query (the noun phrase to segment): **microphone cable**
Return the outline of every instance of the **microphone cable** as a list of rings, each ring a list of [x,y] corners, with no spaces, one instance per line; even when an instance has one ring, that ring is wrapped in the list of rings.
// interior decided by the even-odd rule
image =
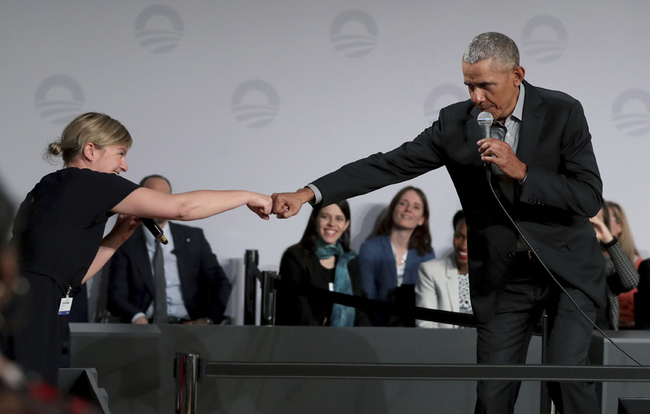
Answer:
[[[544,268],[554,282],[569,299],[574,306],[582,315],[585,319],[589,321],[592,326],[617,349],[639,366],[643,367],[644,366],[627,352],[620,347],[591,320],[580,307],[548,268],[536,251],[526,238],[519,227],[510,215],[497,195],[492,184],[492,178],[491,163],[485,163],[487,180],[491,191],[502,210],[516,230],[519,235],[528,247],[535,258]]]

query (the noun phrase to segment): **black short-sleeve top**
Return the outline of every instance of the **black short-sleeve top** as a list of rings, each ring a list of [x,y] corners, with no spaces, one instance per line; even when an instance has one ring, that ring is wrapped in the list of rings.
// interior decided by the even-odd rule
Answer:
[[[26,197],[19,209],[14,227],[14,236],[19,242],[19,263],[21,271],[48,276],[55,280],[65,293],[69,285],[77,289],[95,257],[102,241],[106,222],[113,214],[110,210],[118,204],[139,186],[115,174],[98,172],[88,169],[66,168],[45,176]]]

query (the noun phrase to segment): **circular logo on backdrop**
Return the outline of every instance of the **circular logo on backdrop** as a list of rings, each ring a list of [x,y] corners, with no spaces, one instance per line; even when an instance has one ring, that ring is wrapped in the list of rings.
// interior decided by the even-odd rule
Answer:
[[[438,114],[441,109],[451,104],[468,99],[468,93],[466,89],[454,84],[446,84],[435,87],[426,97],[424,105],[424,114],[426,118],[431,120],[432,124],[438,118]]]
[[[647,91],[639,89],[628,89],[620,94],[614,101],[612,111],[612,118],[617,128],[625,133],[626,135],[635,137],[647,134],[650,129],[650,95]]]
[[[249,80],[238,86],[234,92],[231,99],[231,109],[237,120],[243,123],[250,128],[260,128],[269,124],[277,117],[279,110],[279,96],[276,90],[267,82],[260,80]]]
[[[71,77],[64,75],[55,75],[47,78],[37,87],[35,95],[35,106],[42,117],[57,125],[67,124],[82,112],[84,101],[84,94],[80,85]]]
[[[356,58],[364,56],[371,52],[377,43],[378,31],[377,24],[368,13],[358,10],[349,10],[343,12],[336,17],[332,23],[330,29],[330,39],[336,51],[342,53],[347,57]]]
[[[176,10],[166,5],[152,5],[143,10],[137,17],[135,25],[135,34],[141,45],[152,52],[160,54],[170,52],[181,42],[183,33],[183,23],[181,18]]]
[[[522,34],[523,41],[521,45],[524,53],[532,58],[539,63],[546,63],[554,61],[560,58],[566,49],[568,37],[566,29],[562,23],[555,17],[546,15],[542,15],[533,18],[524,26]]]

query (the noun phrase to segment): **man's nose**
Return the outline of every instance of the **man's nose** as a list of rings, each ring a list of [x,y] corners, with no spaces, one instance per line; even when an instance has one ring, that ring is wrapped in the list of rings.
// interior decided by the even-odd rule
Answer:
[[[478,88],[471,92],[471,101],[475,104],[481,103],[485,101],[485,93]]]

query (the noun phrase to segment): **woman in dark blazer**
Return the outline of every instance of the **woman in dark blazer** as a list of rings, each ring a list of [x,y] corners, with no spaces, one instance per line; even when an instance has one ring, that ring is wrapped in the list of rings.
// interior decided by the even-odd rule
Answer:
[[[282,256],[280,267],[280,277],[284,280],[338,292],[361,296],[361,286],[358,274],[358,263],[355,252],[349,248],[350,232],[350,207],[346,200],[313,210],[301,240],[298,244],[289,247]],[[281,289],[277,291],[276,308],[276,325],[345,326],[367,326],[371,324],[363,311],[340,305],[318,298],[302,296]]]

